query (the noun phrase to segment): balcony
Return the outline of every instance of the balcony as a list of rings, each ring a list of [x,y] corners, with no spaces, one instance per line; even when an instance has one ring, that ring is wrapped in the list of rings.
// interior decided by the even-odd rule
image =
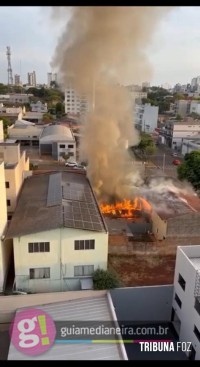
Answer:
[[[200,297],[200,270],[197,270],[196,273],[195,287],[194,292],[194,297]]]

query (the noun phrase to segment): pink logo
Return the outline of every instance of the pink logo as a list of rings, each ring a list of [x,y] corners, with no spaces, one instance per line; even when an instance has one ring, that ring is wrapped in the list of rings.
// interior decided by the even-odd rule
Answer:
[[[14,320],[10,330],[12,344],[14,345],[17,350],[25,354],[34,356],[35,355],[39,355],[45,352],[53,345],[55,338],[56,334],[56,330],[55,325],[52,319],[48,314],[43,311],[39,309],[28,309],[17,313]]]

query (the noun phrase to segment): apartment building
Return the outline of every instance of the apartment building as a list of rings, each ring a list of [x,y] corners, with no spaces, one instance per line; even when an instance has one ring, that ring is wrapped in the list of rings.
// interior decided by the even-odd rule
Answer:
[[[44,103],[44,104],[40,101],[35,102],[37,103],[32,103],[30,104],[31,110],[32,112],[47,113],[48,111],[47,103]]]
[[[58,81],[58,77],[57,73],[54,73],[51,72],[47,73],[47,86],[50,87],[51,87],[51,83],[53,82],[57,83]]]
[[[83,96],[78,95],[73,87],[71,87],[69,86],[65,91],[65,113],[73,115],[84,115],[89,109],[89,104],[87,98]]]
[[[190,108],[190,114],[193,113],[195,113],[200,115],[200,101],[198,100],[193,100],[195,101],[191,101]]]
[[[29,72],[28,75],[27,82],[28,80],[28,85],[33,86],[31,87],[36,87],[36,83],[37,85],[36,80],[36,73],[34,70],[33,72]]]
[[[163,143],[176,150],[180,150],[181,152],[182,147],[183,139],[188,138],[194,138],[196,135],[200,133],[200,120],[191,118],[192,117],[188,117],[181,121],[179,121],[172,119],[170,119],[166,122],[165,127],[160,130],[160,134],[163,138]]]
[[[143,92],[141,87],[140,86],[132,85],[128,85],[130,86],[126,86],[126,87],[130,93],[132,99],[134,103],[138,101],[141,101],[143,97],[144,98],[147,98],[147,92]]]
[[[196,360],[200,360],[200,245],[198,246],[190,246],[178,247],[177,252],[175,273],[174,280],[174,289],[172,309],[172,320],[175,328],[179,336],[179,341],[184,341],[191,342],[191,349],[190,358]]]
[[[147,133],[151,133],[157,128],[158,118],[158,110],[159,110],[158,106],[150,106],[152,105],[147,103],[143,105],[142,104],[140,105],[136,104],[135,107],[135,117],[134,121],[136,126],[139,130]]]
[[[179,100],[175,101],[175,107],[174,111],[176,115],[179,115],[184,118],[184,117],[190,113],[190,107],[191,101],[189,100]]]
[[[4,160],[5,176],[5,181],[4,183],[6,190],[7,209],[8,213],[8,220],[10,220],[15,209],[18,196],[24,180],[27,175],[30,175],[29,166],[29,158],[26,157],[26,152],[20,153],[20,144],[12,143],[0,142],[0,159]]]
[[[83,173],[62,172],[43,174],[30,177],[25,180],[16,209],[7,232],[6,239],[13,239],[16,289],[21,289],[25,291],[39,292],[60,291],[83,289],[85,281],[90,283],[93,272],[98,268],[107,269],[108,245],[108,232],[89,181]]]

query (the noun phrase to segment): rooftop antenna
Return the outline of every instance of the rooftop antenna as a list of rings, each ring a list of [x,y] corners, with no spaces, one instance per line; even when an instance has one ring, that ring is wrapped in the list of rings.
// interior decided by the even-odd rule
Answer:
[[[11,59],[11,51],[9,46],[7,46],[7,52],[6,52],[8,64],[8,70],[7,68],[8,76],[8,85],[13,85],[13,78],[12,74]]]

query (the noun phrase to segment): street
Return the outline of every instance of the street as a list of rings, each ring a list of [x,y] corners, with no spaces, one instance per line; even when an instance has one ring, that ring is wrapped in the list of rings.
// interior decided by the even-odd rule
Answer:
[[[172,151],[170,148],[163,145],[157,146],[157,150],[156,154],[150,156],[149,158],[148,165],[146,165],[146,175],[152,175],[167,176],[177,178],[177,168],[178,166],[173,165],[173,160],[177,159],[181,162],[183,162],[183,158],[180,154],[176,157],[172,157]]]

